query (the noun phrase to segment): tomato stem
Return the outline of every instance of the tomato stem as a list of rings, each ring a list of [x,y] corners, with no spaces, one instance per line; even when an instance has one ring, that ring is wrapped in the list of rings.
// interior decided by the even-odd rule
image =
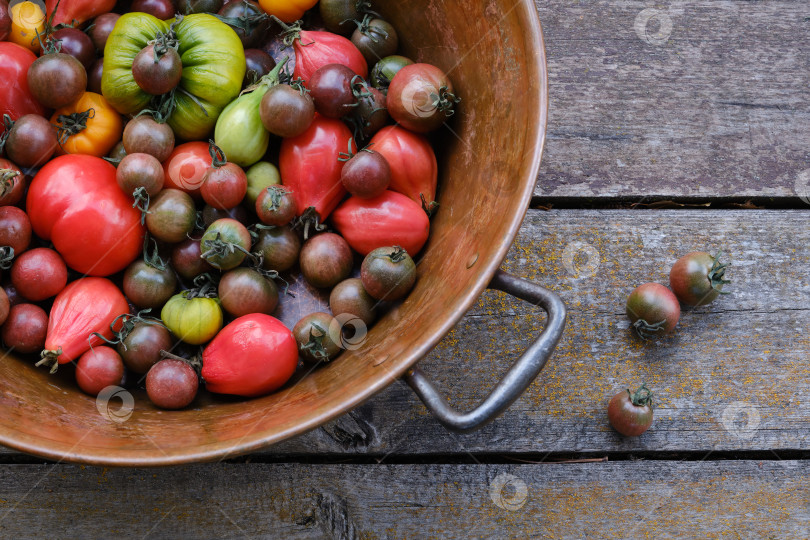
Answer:
[[[388,33],[380,28],[370,26],[370,23],[374,17],[372,17],[371,13],[366,13],[360,21],[355,20],[353,21],[357,26],[360,32],[361,33],[371,39],[372,42],[379,43],[378,37],[385,39],[389,37]]]
[[[168,263],[161,258],[159,254],[159,247],[156,240],[148,235],[145,235],[144,240],[143,252],[144,262],[149,266],[160,271],[165,271],[168,267]],[[148,248],[150,238],[152,241],[153,248],[151,253]]]
[[[326,361],[329,361],[329,355],[323,345],[323,339],[327,336],[327,332],[318,324],[313,322],[311,325],[310,333],[308,342],[300,347],[304,351],[309,351],[313,357]]]
[[[639,406],[643,407],[649,405],[652,410],[653,406],[652,393],[646,386],[645,381],[633,394],[628,388],[627,391],[630,396],[631,401],[633,405]]]
[[[86,111],[73,113],[68,115],[59,115],[57,118],[58,129],[57,130],[58,142],[61,147],[66,143],[70,137],[79,133],[87,128],[87,120],[95,118],[95,109],[91,108]]]
[[[433,201],[429,203],[426,200],[424,194],[420,193],[420,197],[422,205],[423,210],[425,211],[429,218],[431,218],[435,212],[436,212],[440,205],[437,201]]]
[[[4,133],[0,137],[0,154],[2,154],[7,140],[9,136],[11,130],[16,122],[7,114],[3,114],[3,119]]]
[[[731,263],[720,263],[719,259],[723,251],[719,251],[713,258],[713,264],[707,276],[710,282],[712,289],[716,290],[719,294],[730,294],[730,292],[721,290],[723,285],[731,283],[731,280],[724,279],[726,269]]]
[[[204,273],[194,278],[193,282],[194,288],[185,291],[185,298],[190,300],[196,298],[217,298],[217,281],[210,273]]]
[[[165,350],[161,350],[159,354],[160,354],[161,359],[171,359],[180,361],[184,362],[192,367],[196,372],[198,377],[201,377],[202,361],[202,353],[198,354],[190,358],[185,358],[171,353]]]
[[[649,323],[643,319],[638,319],[633,325],[637,333],[641,338],[646,340],[657,336],[659,332],[663,332],[666,324],[666,320],[662,320],[656,323]]]
[[[212,168],[216,169],[221,167],[227,164],[227,158],[223,150],[214,143],[216,142],[212,139],[209,139],[209,153],[212,159]]]
[[[431,98],[433,99],[433,106],[438,110],[445,113],[446,118],[455,115],[455,105],[461,101],[461,98],[450,92],[448,90],[447,86],[442,86],[439,90],[439,94],[431,94]]]
[[[311,225],[317,232],[326,230],[326,225],[320,223],[320,216],[315,207],[310,206],[293,223],[292,228],[295,229],[302,225],[304,228],[304,240],[306,241],[309,237],[309,230]]]
[[[179,48],[179,41],[176,34],[175,29],[183,20],[183,15],[177,14],[168,31],[164,33],[162,32],[157,32],[154,39],[148,42],[148,45],[153,45],[154,59],[155,64],[159,63],[161,57],[168,53],[173,48],[176,52]]]
[[[145,188],[141,186],[135,189],[132,194],[134,201],[132,207],[138,209],[141,213],[141,225],[144,225],[147,214],[149,213],[150,197]]]
[[[15,255],[13,247],[9,246],[2,246],[0,249],[0,269],[7,270],[11,268]]]
[[[399,246],[393,246],[394,251],[386,256],[394,263],[398,263],[401,262],[407,258],[408,254],[406,250]]]
[[[35,368],[43,365],[50,368],[49,373],[52,374],[56,373],[59,365],[58,358],[63,352],[61,347],[59,347],[55,350],[43,350],[41,353],[41,359],[35,364]]]
[[[245,36],[251,35],[257,27],[269,19],[268,15],[264,12],[260,13],[251,13],[246,8],[239,17],[228,17],[215,14],[213,15],[222,22],[236,29],[242,30]]]

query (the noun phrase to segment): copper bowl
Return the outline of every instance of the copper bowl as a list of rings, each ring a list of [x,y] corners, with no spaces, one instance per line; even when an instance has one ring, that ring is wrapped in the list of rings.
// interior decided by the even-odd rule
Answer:
[[[432,222],[432,234],[418,267],[418,283],[409,297],[372,327],[362,348],[347,351],[336,361],[292,383],[275,394],[252,400],[203,399],[193,410],[159,411],[137,392],[132,405],[126,392],[105,404],[80,392],[67,377],[51,378],[46,371],[8,356],[0,363],[0,444],[53,460],[103,465],[152,466],[217,460],[251,452],[312,429],[352,409],[404,375],[444,424],[457,429],[471,429],[502,411],[532,381],[555,346],[564,325],[565,309],[554,294],[497,271],[518,230],[532,195],[540,163],[547,118],[547,68],[541,29],[535,7],[531,0],[402,0],[378,6],[384,16],[398,27],[403,55],[439,66],[449,74],[462,101],[448,128],[440,130],[440,209]],[[450,409],[414,365],[447,334],[495,277],[495,286],[542,305],[551,315],[541,339],[517,363],[479,411],[461,416]]]

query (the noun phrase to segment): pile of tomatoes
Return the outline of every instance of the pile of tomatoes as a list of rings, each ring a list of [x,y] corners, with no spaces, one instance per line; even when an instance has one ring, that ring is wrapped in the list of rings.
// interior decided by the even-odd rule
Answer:
[[[352,330],[373,325],[381,305],[404,298],[417,280],[414,259],[428,240],[431,214],[436,210],[437,161],[426,134],[441,127],[459,103],[450,80],[438,67],[399,56],[397,31],[364,1],[333,0],[137,0],[130,2],[73,0],[0,1],[0,111],[4,119],[0,135],[0,265],[5,279],[0,294],[0,333],[6,347],[24,355],[39,355],[38,366],[74,365],[77,385],[90,395],[137,379],[157,406],[173,409],[189,406],[202,383],[209,392],[250,397],[264,395],[284,385],[300,365],[333,360],[342,352],[349,318]],[[287,283],[299,273],[310,286],[329,292],[331,313],[308,313],[291,329],[272,316],[287,297]]]

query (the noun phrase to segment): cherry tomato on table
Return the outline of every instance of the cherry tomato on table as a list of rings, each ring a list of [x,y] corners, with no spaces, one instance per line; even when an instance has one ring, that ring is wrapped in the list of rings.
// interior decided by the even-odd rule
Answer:
[[[680,307],[677,299],[671,291],[662,285],[655,283],[646,283],[633,290],[627,299],[626,312],[640,338],[647,339],[660,336],[671,332],[677,324],[680,316]]]
[[[721,289],[731,281],[725,279],[725,271],[729,264],[720,263],[719,259],[720,253],[715,257],[705,252],[692,252],[679,259],[673,266],[670,272],[670,287],[680,301],[691,306],[701,306],[710,304],[721,294],[728,294]]]
[[[653,420],[653,409],[652,392],[643,384],[634,394],[628,389],[617,394],[610,400],[607,411],[610,424],[620,433],[626,436],[639,436],[649,429]]]

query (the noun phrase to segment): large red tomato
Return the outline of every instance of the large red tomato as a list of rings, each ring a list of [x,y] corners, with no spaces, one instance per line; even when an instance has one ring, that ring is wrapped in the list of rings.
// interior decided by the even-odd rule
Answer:
[[[109,279],[91,277],[79,279],[71,283],[57,295],[50,313],[43,359],[37,365],[43,364],[51,366],[51,373],[60,365],[79,358],[85,352],[94,346],[105,342],[93,333],[98,333],[108,339],[113,337],[111,325],[117,317],[129,312],[129,306],[122,292]]]
[[[55,158],[45,165],[32,180],[27,197],[27,208],[34,232],[40,237],[52,242],[69,267],[87,275],[106,276],[123,270],[141,253],[145,231],[141,223],[141,212],[133,207],[132,198],[120,189],[116,180],[116,169],[105,160],[87,155],[68,155]]]
[[[48,15],[52,14],[58,3],[58,8],[56,13],[52,22],[54,26],[58,24],[64,24],[69,25],[74,23],[78,25],[99,15],[112,11],[116,4],[116,0],[60,0],[46,0],[46,6]]]
[[[341,173],[344,163],[339,160],[339,153],[348,151],[352,135],[348,127],[339,120],[317,115],[310,126],[303,134],[296,137],[284,139],[280,151],[280,172],[282,183],[293,192],[298,206],[297,215],[301,215],[312,206],[318,214],[321,220],[325,220],[346,194],[341,179]]]
[[[388,190],[379,196],[371,199],[362,199],[358,197],[352,197],[347,200],[332,213],[331,222],[353,249],[361,254],[366,255],[377,248],[397,245],[403,247],[410,255],[415,255],[421,250],[428,238],[430,222],[427,215],[419,204],[399,193]]]
[[[26,114],[32,114],[45,115],[45,108],[31,95],[28,84],[28,70],[37,57],[33,52],[14,43],[2,41],[0,45],[0,90],[0,124],[3,115],[8,114],[13,121]],[[4,133],[5,129],[4,125],[0,125],[0,135]]]
[[[325,65],[335,63],[347,66],[364,79],[368,76],[368,65],[362,54],[352,42],[346,38],[330,32],[300,30],[299,38],[294,41],[296,60],[293,78],[301,77],[306,83],[317,69]]]
[[[382,129],[371,139],[370,144],[371,148],[385,157],[391,168],[391,181],[388,189],[404,194],[421,205],[423,201],[428,207],[435,202],[438,169],[436,156],[427,138],[398,126],[390,126]]]
[[[253,397],[263,395],[275,390],[288,381],[293,374],[298,363],[298,348],[291,331],[279,319],[263,314],[253,314],[240,317],[222,329],[206,348],[203,353],[203,366],[201,374],[209,391],[217,393]]]

